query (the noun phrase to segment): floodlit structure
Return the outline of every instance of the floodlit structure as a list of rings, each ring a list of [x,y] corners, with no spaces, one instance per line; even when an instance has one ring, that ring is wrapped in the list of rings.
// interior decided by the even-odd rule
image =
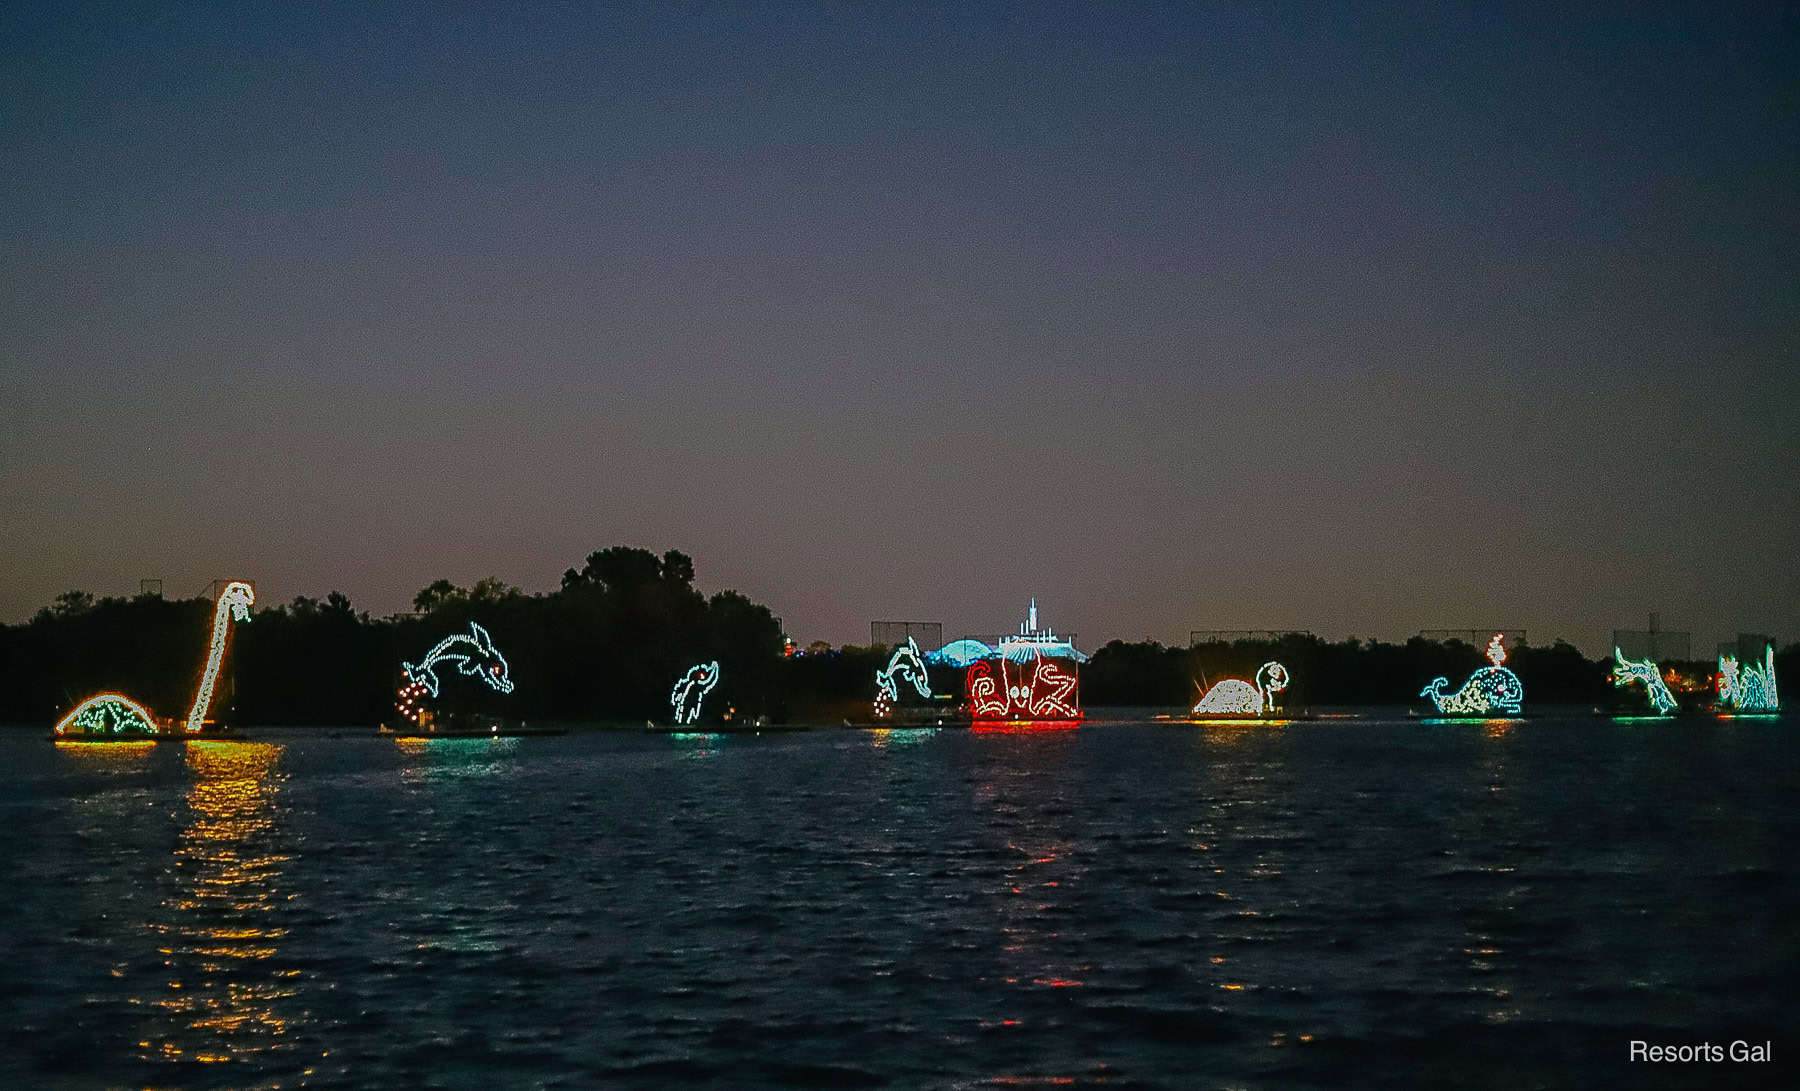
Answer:
[[[1507,657],[1502,634],[1496,633],[1489,642],[1487,653],[1491,665],[1475,671],[1460,689],[1451,693],[1442,692],[1449,683],[1445,677],[1436,678],[1420,692],[1420,696],[1431,700],[1439,712],[1456,715],[1485,715],[1497,712],[1518,714],[1524,697],[1524,687],[1516,674],[1502,665]]]
[[[1615,663],[1613,678],[1615,686],[1624,687],[1636,682],[1642,683],[1652,707],[1659,714],[1670,714],[1676,711],[1678,703],[1664,680],[1656,663],[1651,659],[1633,660],[1626,658],[1620,649],[1615,645]]]
[[[188,734],[200,733],[204,728],[227,647],[231,624],[250,620],[249,607],[255,602],[253,585],[244,581],[231,581],[223,586],[216,600],[208,655],[184,727]],[[160,733],[154,716],[140,704],[122,695],[107,693],[87,698],[54,726],[54,734],[60,737],[133,737]]]
[[[1225,679],[1212,686],[1192,710],[1195,716],[1226,715],[1259,717],[1275,711],[1275,693],[1287,688],[1289,681],[1288,670],[1278,662],[1270,661],[1260,666],[1253,683],[1237,679]]]
[[[671,693],[671,704],[676,725],[691,724],[698,721],[705,696],[716,684],[720,675],[720,667],[716,660],[709,663],[694,665],[677,681]]]

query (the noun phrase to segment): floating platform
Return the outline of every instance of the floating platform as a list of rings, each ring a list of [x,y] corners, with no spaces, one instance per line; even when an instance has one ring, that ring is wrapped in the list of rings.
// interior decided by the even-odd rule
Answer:
[[[403,729],[396,729],[384,723],[378,726],[377,735],[386,738],[422,740],[554,736],[568,735],[568,727],[531,727],[524,724],[512,724],[497,722],[484,727],[476,725],[461,725],[439,729],[414,727]]]
[[[1406,713],[1407,717],[1412,719],[1435,722],[1462,722],[1477,723],[1501,720],[1508,721],[1523,721],[1533,719],[1535,714],[1526,712],[1507,712],[1500,710],[1489,713],[1454,713],[1428,709],[1409,708]]]
[[[1342,714],[1324,715],[1303,711],[1291,714],[1273,714],[1258,716],[1224,713],[1191,714],[1182,716],[1162,715],[1153,718],[1152,723],[1178,725],[1201,725],[1212,724],[1242,726],[1275,725],[1331,719],[1353,719],[1361,716]]]
[[[192,741],[244,741],[249,737],[239,729],[209,729],[198,732],[175,731],[151,733],[125,733],[109,734],[87,733],[72,733],[58,734],[52,731],[48,736],[52,741],[91,744],[185,743]]]
[[[646,722],[641,730],[645,733],[652,734],[745,735],[804,732],[814,730],[814,725],[785,723],[776,724],[738,723],[717,723],[678,725],[670,725]]]

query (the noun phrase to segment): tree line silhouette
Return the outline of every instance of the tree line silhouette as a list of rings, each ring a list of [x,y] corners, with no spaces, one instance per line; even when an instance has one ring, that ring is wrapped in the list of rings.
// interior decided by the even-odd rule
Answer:
[[[530,721],[665,721],[673,682],[693,663],[718,660],[722,679],[706,702],[707,719],[766,717],[773,722],[867,720],[877,671],[887,664],[889,648],[817,645],[790,657],[779,621],[768,608],[730,589],[706,595],[696,588],[694,564],[685,553],[617,546],[593,552],[549,593],[529,594],[490,577],[465,588],[442,578],[419,590],[409,614],[373,619],[340,593],[255,608],[251,622],[233,628],[219,715],[233,723],[365,725],[391,719],[403,661],[416,661],[440,639],[480,622],[507,660],[515,690],[506,696],[447,674],[440,707],[484,711]],[[185,712],[206,650],[213,606],[209,599],[102,598],[70,590],[21,625],[0,625],[0,720],[47,725],[88,695],[108,691],[127,693],[164,716]],[[1454,687],[1485,662],[1484,650],[1458,641],[1326,641],[1307,633],[1185,648],[1114,640],[1095,651],[1080,673],[1083,706],[1185,708],[1221,677],[1250,678],[1267,659],[1283,662],[1293,677],[1283,707],[1406,704],[1432,677],[1445,676]],[[1593,660],[1559,640],[1548,647],[1518,646],[1506,662],[1525,682],[1528,704],[1637,705],[1642,697],[1611,685],[1611,657]],[[961,697],[962,671],[933,665],[933,691]],[[1777,674],[1791,677],[1800,660],[1800,644],[1790,644],[1777,657]],[[1711,678],[1713,662],[1670,664],[1697,677]]]
[[[770,610],[729,589],[707,596],[694,587],[694,562],[684,554],[618,546],[591,553],[581,567],[567,570],[556,592],[530,595],[491,577],[466,588],[439,579],[417,593],[412,614],[377,619],[357,610],[342,593],[255,608],[251,622],[233,627],[220,714],[242,724],[368,724],[391,719],[403,661],[417,662],[436,642],[477,622],[488,630],[508,663],[515,690],[505,696],[447,672],[440,707],[487,711],[518,719],[579,721],[666,719],[673,680],[694,662],[717,659],[723,668],[720,686],[709,698],[709,711],[736,708],[744,716],[781,714],[784,704],[780,675],[786,639]],[[126,692],[163,716],[186,710],[209,639],[213,602],[204,598],[170,602],[154,596],[96,599],[83,592],[67,592],[24,624],[0,627],[0,720],[46,723],[94,692]]]

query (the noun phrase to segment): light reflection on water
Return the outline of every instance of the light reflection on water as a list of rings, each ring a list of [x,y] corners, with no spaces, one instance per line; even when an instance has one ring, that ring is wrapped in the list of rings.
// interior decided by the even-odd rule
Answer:
[[[1373,1076],[1389,1063],[1423,1066],[1419,1082],[1450,1087],[1478,1072],[1543,1074],[1572,1062],[1569,1084],[1616,1084],[1618,1028],[1777,1037],[1794,955],[1797,742],[1761,725],[1613,725],[1585,719],[1504,724],[1115,725],[1030,734],[899,728],[766,736],[578,733],[559,739],[331,740],[294,734],[286,747],[238,744],[63,750],[36,738],[0,755],[0,804],[21,834],[0,852],[18,988],[0,991],[0,1087],[186,1085],[696,1086],[1086,1084],[1121,1086],[1318,1086]]]
[[[708,732],[671,732],[667,737],[684,758],[702,760],[717,756],[730,736],[724,733]]]
[[[503,772],[518,752],[520,739],[516,737],[430,739],[412,738],[395,739],[395,746],[408,759],[400,774],[403,783],[414,784],[450,778],[487,777]]]
[[[867,728],[871,745],[877,749],[895,747],[918,746],[941,732],[942,728],[932,727],[920,728]]]
[[[298,970],[283,965],[278,954],[288,931],[272,922],[285,897],[280,878],[290,855],[270,847],[280,810],[276,800],[283,778],[276,768],[284,747],[265,743],[206,740],[186,744],[186,764],[193,779],[186,798],[187,820],[168,870],[175,887],[150,925],[167,973],[162,989],[137,1001],[151,1012],[138,1046],[143,1060],[212,1063],[242,1060],[283,1047]]]

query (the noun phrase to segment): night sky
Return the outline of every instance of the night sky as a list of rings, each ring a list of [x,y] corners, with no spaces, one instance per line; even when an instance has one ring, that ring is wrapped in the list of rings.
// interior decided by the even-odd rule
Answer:
[[[0,621],[21,621],[66,588],[130,595],[147,576],[188,597],[218,576],[255,579],[263,603],[340,590],[377,615],[404,609],[427,581],[492,576],[540,592],[593,549],[620,543],[692,553],[703,589],[735,588],[772,607],[798,641],[867,642],[872,618],[941,620],[951,633],[1007,630],[1035,594],[1045,620],[1091,649],[1110,637],[1185,642],[1192,628],[1289,628],[1396,639],[1428,627],[1526,626],[1534,644],[1565,635],[1592,653],[1654,609],[1701,650],[1739,628],[1800,638],[1800,426],[1800,8],[1786,4],[1623,5],[1599,17],[1467,7],[913,6],[436,5],[373,12],[363,4],[226,4],[209,11],[62,3],[7,6],[0,37]]]

